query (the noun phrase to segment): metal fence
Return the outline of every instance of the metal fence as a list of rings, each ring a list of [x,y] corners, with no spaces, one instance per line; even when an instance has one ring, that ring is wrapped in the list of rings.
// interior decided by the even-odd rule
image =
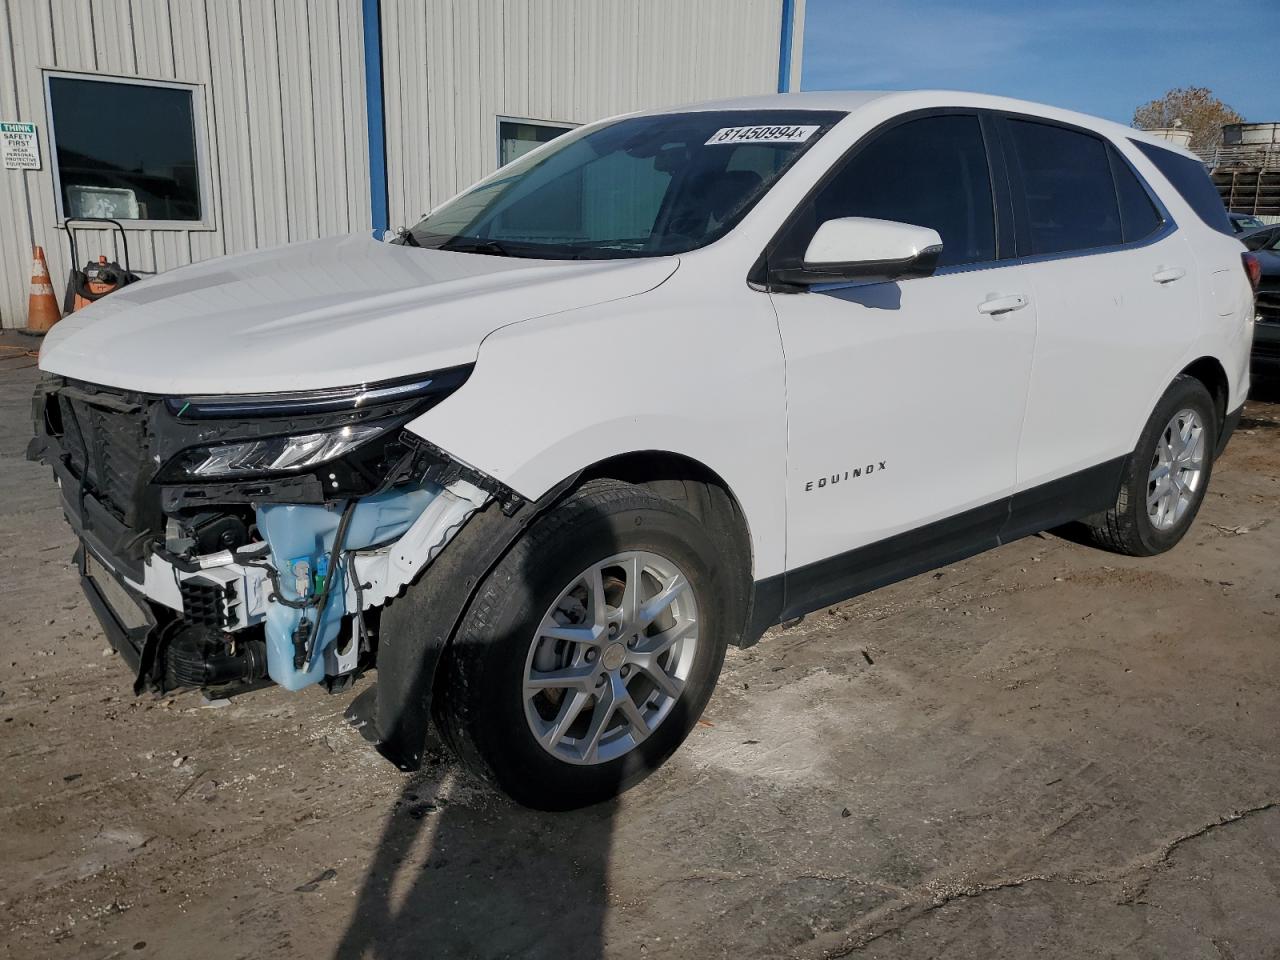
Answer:
[[[1219,146],[1204,155],[1204,159],[1212,170],[1235,167],[1269,171],[1273,170],[1280,171],[1280,143]]]

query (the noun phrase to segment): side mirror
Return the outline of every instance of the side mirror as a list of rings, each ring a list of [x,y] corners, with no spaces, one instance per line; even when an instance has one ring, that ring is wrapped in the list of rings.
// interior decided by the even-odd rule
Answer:
[[[942,250],[942,242],[937,230],[911,224],[870,218],[850,217],[829,220],[821,224],[811,240],[800,266],[782,266],[770,272],[777,282],[798,286],[856,281],[881,282],[932,276]]]

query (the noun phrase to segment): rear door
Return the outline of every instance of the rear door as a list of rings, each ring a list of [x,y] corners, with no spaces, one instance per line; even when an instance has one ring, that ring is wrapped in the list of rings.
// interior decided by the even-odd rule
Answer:
[[[1036,118],[1006,115],[1001,122],[1017,223],[1018,248],[1037,302],[1038,336],[1018,459],[1017,486],[1021,492],[1060,480],[1053,495],[1084,498],[1064,505],[1064,512],[1093,507],[1091,498],[1113,496],[1118,459],[1129,453],[1143,424],[1197,330],[1197,276],[1190,246],[1152,192],[1114,145],[1093,132]]]

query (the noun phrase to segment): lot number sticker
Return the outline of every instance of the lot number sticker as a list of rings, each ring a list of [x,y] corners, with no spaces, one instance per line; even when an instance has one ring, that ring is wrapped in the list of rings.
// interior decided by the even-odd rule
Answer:
[[[705,145],[753,143],[804,143],[820,128],[816,125],[770,125],[768,126],[746,126],[721,128],[706,141]]]
[[[37,136],[37,129],[35,123],[0,122],[0,141],[2,148],[4,167],[8,169],[40,169],[41,164]]]

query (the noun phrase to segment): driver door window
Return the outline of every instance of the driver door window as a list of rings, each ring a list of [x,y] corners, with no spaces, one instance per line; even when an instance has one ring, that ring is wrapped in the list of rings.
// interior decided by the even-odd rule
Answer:
[[[981,263],[996,260],[995,215],[986,150],[979,118],[972,115],[944,115],[905,122],[882,133],[855,154],[836,175],[825,184],[812,199],[802,251],[817,226],[829,219],[848,217],[869,217],[930,227],[938,231],[944,244],[938,266]]]

